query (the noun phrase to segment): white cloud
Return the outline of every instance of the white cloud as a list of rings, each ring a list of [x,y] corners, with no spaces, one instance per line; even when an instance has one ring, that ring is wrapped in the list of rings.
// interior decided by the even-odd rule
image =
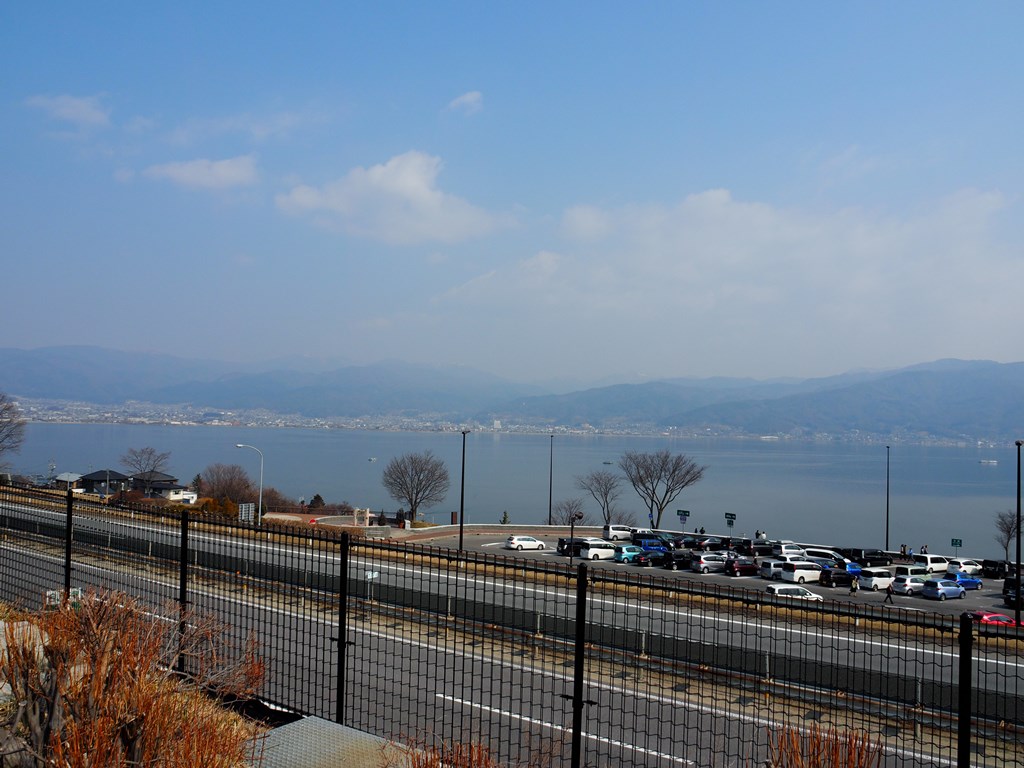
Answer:
[[[468,115],[474,114],[480,111],[483,107],[483,97],[481,91],[470,91],[459,96],[449,102],[448,107],[449,111],[458,111]]]
[[[102,105],[97,97],[78,97],[64,94],[56,96],[37,95],[26,100],[26,104],[32,107],[40,109],[45,112],[53,119],[71,123],[80,128],[86,128],[103,127],[109,125],[109,111]]]
[[[880,367],[949,356],[1007,358],[1007,349],[1018,349],[1016,312],[1018,287],[1024,283],[1024,256],[1001,243],[997,231],[1006,203],[1000,194],[966,189],[911,216],[898,217],[855,208],[819,213],[735,200],[726,189],[692,194],[673,205],[635,205],[618,208],[574,207],[566,210],[561,231],[571,236],[559,251],[539,250],[436,298],[459,324],[442,332],[492,370],[508,370],[508,350],[529,350],[529,361],[513,354],[517,366],[564,371],[568,352],[574,371],[600,376],[611,359],[615,370],[656,370],[661,375],[818,375],[861,367]],[[501,324],[466,323],[466,317],[501,318]]]
[[[326,212],[335,217],[343,229],[350,234],[395,244],[411,244],[427,242],[453,243],[484,235],[513,223],[510,216],[490,213],[460,198],[439,190],[436,181],[442,166],[441,159],[415,150],[392,158],[385,163],[368,168],[356,167],[344,177],[321,187],[296,186],[288,193],[277,196],[280,209],[293,213]]]
[[[183,186],[209,188],[224,188],[251,185],[257,182],[258,176],[254,156],[246,155],[229,159],[216,161],[204,159],[155,165],[146,168],[142,173],[151,178],[169,180]]]

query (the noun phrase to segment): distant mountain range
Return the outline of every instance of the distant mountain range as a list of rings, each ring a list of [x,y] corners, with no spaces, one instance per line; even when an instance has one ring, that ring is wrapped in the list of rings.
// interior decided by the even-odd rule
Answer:
[[[394,362],[320,370],[313,364],[246,366],[160,355],[127,353],[95,347],[54,347],[31,350],[0,349],[0,390],[19,398],[117,404],[128,400],[229,410],[264,410],[316,418],[419,417],[458,422],[501,420],[506,426],[544,429],[560,427],[631,431],[796,436],[820,434],[1003,441],[1024,436],[1024,363],[944,360],[889,371],[857,372],[819,379],[763,381],[733,378],[675,379],[600,387],[558,394],[465,368],[433,367]]]

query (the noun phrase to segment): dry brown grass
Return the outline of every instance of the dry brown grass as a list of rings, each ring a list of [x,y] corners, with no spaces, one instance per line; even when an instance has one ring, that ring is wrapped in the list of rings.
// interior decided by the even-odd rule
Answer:
[[[143,766],[230,768],[257,763],[250,741],[261,729],[211,700],[203,689],[240,696],[251,694],[263,671],[259,660],[246,648],[235,662],[219,662],[220,633],[210,623],[191,619],[183,647],[199,674],[184,680],[171,671],[179,649],[176,623],[156,619],[124,594],[88,595],[77,610],[69,606],[33,617],[29,625],[7,625],[8,652],[0,658],[0,676],[11,686],[13,706],[1,713],[0,732],[4,754],[0,766],[60,766],[79,768]]]
[[[769,741],[770,755],[768,764],[774,768],[873,768],[879,764],[881,756],[881,746],[872,742],[865,733],[855,730],[840,731],[833,729],[822,729],[815,725],[805,731],[787,726],[771,732]]]

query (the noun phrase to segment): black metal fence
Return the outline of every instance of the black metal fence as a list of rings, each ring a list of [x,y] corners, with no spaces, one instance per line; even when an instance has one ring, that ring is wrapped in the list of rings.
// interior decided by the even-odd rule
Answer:
[[[181,606],[218,618],[227,626],[228,653],[238,652],[253,638],[267,669],[260,696],[270,705],[334,720],[391,739],[425,745],[480,743],[506,765],[699,766],[763,765],[786,730],[800,738],[830,732],[839,740],[862,735],[878,749],[882,766],[1024,766],[1022,643],[1012,629],[975,627],[969,620],[919,612],[773,598],[758,589],[736,589],[633,572],[567,565],[560,556],[535,560],[357,539],[332,529],[249,526],[199,515],[132,507],[110,508],[31,488],[0,487],[0,599],[28,609],[61,599],[72,589],[118,590],[173,618]]]

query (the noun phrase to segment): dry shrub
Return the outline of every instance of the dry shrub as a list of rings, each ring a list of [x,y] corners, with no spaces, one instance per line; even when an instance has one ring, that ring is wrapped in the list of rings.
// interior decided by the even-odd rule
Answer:
[[[157,765],[173,768],[192,766],[230,767],[254,764],[253,748],[248,741],[259,734],[258,727],[215,703],[203,690],[238,696],[251,695],[263,672],[251,646],[240,651],[233,661],[224,660],[222,635],[211,622],[187,617],[186,632],[179,636],[178,624],[157,617],[123,594],[88,595],[77,609],[67,605],[32,618],[30,625],[6,625],[7,653],[0,657],[0,674],[11,687],[14,705],[0,724],[0,767],[56,765],[81,768]],[[180,650],[185,652],[189,669],[199,671],[183,679],[172,671]]]
[[[870,741],[867,734],[860,730],[837,731],[831,728],[823,730],[815,724],[805,731],[786,726],[771,732],[769,741],[770,753],[768,765],[774,768],[873,768],[879,764],[881,756],[881,746]]]

